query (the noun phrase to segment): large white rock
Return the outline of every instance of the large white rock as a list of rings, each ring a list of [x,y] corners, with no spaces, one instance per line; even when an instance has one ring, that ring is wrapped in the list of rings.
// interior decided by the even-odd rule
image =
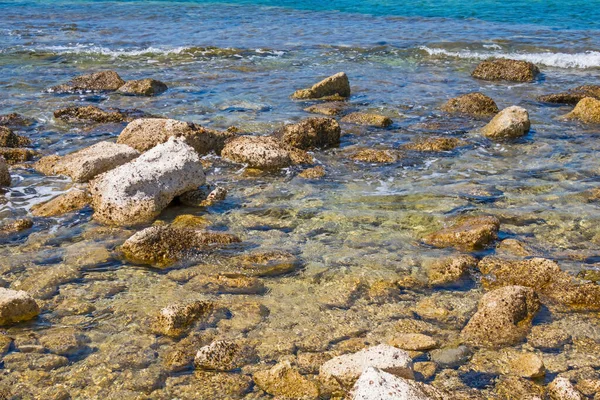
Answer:
[[[376,346],[364,349],[356,353],[339,356],[332,359],[323,364],[320,369],[320,374],[326,378],[334,378],[346,386],[351,386],[368,367],[375,367],[397,376],[414,380],[413,365],[412,359],[406,351],[384,344]]]
[[[506,108],[496,115],[482,130],[483,135],[492,139],[513,139],[523,136],[529,132],[530,128],[530,122],[529,115],[526,109],[516,106],[513,106]]]
[[[18,291],[4,288],[0,288],[0,326],[11,324],[32,319],[40,313],[39,307],[35,300],[25,291]]]
[[[443,395],[434,387],[396,376],[373,367],[368,367],[360,376],[356,382],[350,394],[350,399],[355,400],[443,400]]]
[[[143,154],[139,158],[101,175],[91,182],[90,189],[94,211],[94,218],[104,224],[129,226],[152,221],[175,197],[205,184],[205,176],[197,152],[182,139],[170,138],[166,143],[160,144]]]

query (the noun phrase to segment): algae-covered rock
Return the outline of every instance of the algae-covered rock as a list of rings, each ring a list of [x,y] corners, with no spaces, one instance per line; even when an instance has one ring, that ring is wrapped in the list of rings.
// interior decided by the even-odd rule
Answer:
[[[167,226],[152,226],[138,232],[125,241],[121,248],[126,259],[135,263],[152,265],[158,267],[168,266],[186,256],[209,251],[217,247],[241,241],[238,237],[229,234],[182,228],[175,228]]]
[[[181,139],[172,138],[165,143],[158,145],[131,162],[120,166],[99,176],[90,183],[90,191],[92,195],[92,205],[95,211],[94,218],[104,224],[128,226],[151,221],[177,196],[205,184],[205,177],[197,152]]]
[[[226,372],[240,368],[247,364],[254,362],[257,358],[256,353],[250,346],[230,341],[215,341],[210,344],[199,349],[195,357],[194,363],[196,367],[200,369],[220,371]]]
[[[80,279],[82,275],[81,271],[76,267],[69,265],[59,264],[46,267],[39,267],[33,271],[25,278],[13,282],[11,286],[13,289],[26,291],[32,296],[39,299],[48,299],[57,294],[60,285]]]
[[[328,118],[316,118],[315,117],[305,119],[295,124],[290,124],[283,127],[280,131],[276,132],[276,136],[283,142],[291,146],[303,149],[309,149],[317,147],[328,147],[337,145],[340,141],[341,129],[338,123],[334,119]]]
[[[326,173],[325,169],[321,166],[315,166],[317,167],[309,168],[299,173],[298,176],[305,179],[318,179],[323,177],[327,174]]]
[[[434,260],[426,265],[429,285],[438,286],[450,284],[457,281],[470,269],[477,265],[477,261],[474,257],[467,255],[457,255]]]
[[[419,138],[408,144],[403,146],[405,149],[410,150],[426,152],[436,152],[449,151],[453,150],[458,147],[465,146],[467,143],[464,141],[457,138],[445,137],[429,137],[425,138]]]
[[[289,361],[284,361],[265,371],[258,371],[253,374],[253,379],[258,387],[267,393],[280,398],[309,399],[318,399],[320,392],[317,383],[301,375],[296,369],[292,367]]]
[[[31,140],[29,138],[15,134],[12,130],[7,127],[0,126],[0,147],[13,148],[17,148],[29,146],[31,144]]]
[[[291,97],[295,99],[317,99],[330,97],[333,98],[337,97],[346,98],[350,96],[351,92],[349,81],[347,76],[344,72],[340,72],[325,79],[317,83],[310,88],[296,91]]]
[[[511,345],[517,343],[525,338],[531,326],[531,322],[540,307],[539,299],[531,288],[520,286],[507,286],[490,292],[484,295],[480,301],[478,309],[460,334],[468,341],[476,345],[490,347]]]
[[[426,244],[441,248],[450,247],[467,250],[479,249],[484,247],[489,244],[497,238],[500,222],[496,217],[490,216],[476,216],[472,217],[465,217],[459,218],[449,227],[433,233],[426,236],[423,240]]]
[[[145,96],[155,96],[163,93],[168,89],[167,85],[160,81],[149,78],[138,80],[131,80],[126,82],[125,84],[118,88],[118,92],[124,94],[128,95]]]
[[[104,141],[83,149],[66,155],[62,157],[54,155],[45,157],[39,160],[34,166],[38,171],[48,175],[65,175],[70,177],[76,182],[86,182],[103,173],[125,164],[139,156],[140,152],[126,145]]]
[[[496,114],[499,110],[493,99],[479,92],[475,92],[456,97],[449,100],[442,106],[442,110],[448,113],[459,114],[464,114],[474,116],[490,116]]]
[[[313,105],[308,107],[303,110],[310,113],[327,115],[328,116],[334,116],[338,115],[342,113],[346,106],[343,102],[329,102],[323,103]]]
[[[17,113],[11,113],[5,114],[0,115],[0,126],[5,126],[11,128],[18,128],[27,127],[33,124],[34,121],[24,116]]]
[[[561,104],[565,104],[576,105],[578,102],[587,97],[593,98],[600,99],[600,85],[583,85],[569,90],[565,92],[546,95],[539,96],[538,100],[543,102]]]
[[[543,387],[533,381],[521,377],[509,375],[504,375],[499,377],[495,387],[495,391],[502,400],[522,399],[525,400],[541,400],[545,398],[545,391]]]
[[[586,123],[600,124],[600,99],[590,97],[586,97],[579,101],[573,111],[563,117],[569,119],[576,119]]]
[[[537,66],[532,63],[524,61],[507,59],[495,59],[483,61],[479,64],[472,73],[472,76],[479,79],[493,81],[498,81],[529,82],[533,81],[540,72]]]
[[[356,400],[441,400],[447,398],[445,394],[432,386],[393,375],[374,367],[368,367],[361,375],[350,392],[349,399]]]
[[[15,352],[5,355],[3,358],[4,368],[11,371],[25,371],[29,370],[48,371],[54,370],[65,366],[69,364],[68,358],[59,355],[51,354],[25,353],[19,352]]]
[[[55,118],[66,122],[97,123],[117,123],[133,121],[138,118],[142,118],[148,116],[145,112],[138,110],[123,110],[111,108],[107,109],[103,109],[89,105],[87,106],[76,106],[57,110],[53,113]]]
[[[397,376],[409,379],[414,379],[412,360],[406,351],[384,344],[364,349],[356,353],[339,356],[332,359],[323,364],[320,369],[320,375],[326,378],[332,377],[347,387],[351,387],[365,370],[369,367],[374,367]]]
[[[6,161],[4,157],[0,156],[0,186],[10,186],[11,182],[11,178],[8,166]]]
[[[12,165],[25,162],[30,161],[39,153],[31,149],[23,148],[18,148],[0,147],[0,156],[4,158],[9,165]]]
[[[115,71],[102,71],[86,75],[77,76],[67,83],[50,88],[48,91],[55,93],[66,93],[91,92],[114,91],[126,83]]]
[[[79,210],[89,205],[91,201],[91,197],[86,190],[75,189],[53,198],[47,202],[35,205],[31,207],[31,212],[34,216],[47,217],[58,216],[70,212]]]
[[[180,303],[172,304],[162,309],[153,322],[152,329],[155,333],[173,337],[178,337],[189,331],[196,322],[208,319],[212,314],[215,309],[215,303],[208,301],[194,301],[186,303]]]
[[[292,156],[287,146],[274,138],[266,136],[240,136],[227,142],[221,153],[222,157],[237,163],[247,164],[250,168],[270,169],[274,169],[287,167],[293,164]]]
[[[167,142],[171,137],[182,138],[201,155],[214,151],[219,155],[227,139],[235,136],[235,133],[228,131],[219,131],[208,129],[193,123],[170,119],[148,118],[140,118],[129,123],[121,133],[116,142],[120,144],[125,144],[141,152],[147,151],[159,144]]]
[[[4,326],[35,318],[40,312],[40,308],[34,299],[27,292],[8,289],[4,288],[0,288],[0,326]]]
[[[512,375],[519,376],[525,378],[538,378],[544,375],[546,371],[542,358],[537,353],[510,348],[499,350],[480,350],[474,355],[469,364],[469,369],[479,372],[493,374]]]
[[[33,225],[33,221],[28,218],[21,218],[23,219],[18,219],[10,221],[4,221],[0,226],[0,238],[2,238],[13,234],[18,233],[31,228]]]
[[[400,154],[396,151],[392,150],[366,149],[360,149],[350,154],[350,159],[361,162],[370,163],[392,163],[396,162],[400,158]]]
[[[354,112],[345,116],[341,120],[341,122],[346,123],[362,125],[366,125],[384,128],[389,127],[393,122],[389,117],[377,114],[371,113],[358,112]]]
[[[529,115],[526,109],[516,106],[512,106],[504,109],[493,118],[486,126],[482,128],[482,134],[487,137],[494,140],[513,139],[523,136],[529,132],[530,128],[530,124]]]

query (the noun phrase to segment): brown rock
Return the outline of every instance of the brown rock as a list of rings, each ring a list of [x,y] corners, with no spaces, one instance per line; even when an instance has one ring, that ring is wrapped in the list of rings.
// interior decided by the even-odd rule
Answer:
[[[26,127],[31,125],[35,122],[19,114],[15,113],[0,115],[0,126],[5,126],[13,128],[22,127]]]
[[[536,294],[531,288],[520,286],[507,286],[490,292],[484,295],[480,301],[478,309],[463,330],[461,334],[467,341],[476,345],[491,347],[511,345],[517,343],[525,338],[530,328],[532,319],[539,309],[540,304]]]
[[[16,148],[0,147],[0,156],[4,157],[4,158],[9,165],[12,165],[25,162],[30,161],[39,153],[31,149],[20,148]]]
[[[466,142],[462,140],[456,138],[440,137],[429,137],[425,138],[420,138],[408,144],[403,146],[405,149],[426,152],[433,152],[450,151],[458,147],[465,146]]]
[[[563,118],[570,119],[576,119],[586,123],[600,124],[600,99],[586,97],[577,103],[577,104],[573,111],[565,116]]]
[[[457,219],[451,226],[426,236],[423,240],[426,244],[441,248],[450,247],[455,247],[459,249],[470,250],[483,248],[497,238],[500,222],[496,217],[490,216],[476,216],[474,217],[465,217]]]
[[[26,137],[14,134],[12,130],[4,126],[0,126],[0,147],[13,148],[17,148],[29,146],[31,144],[31,140]]]
[[[429,284],[434,286],[445,285],[458,281],[470,268],[474,268],[477,264],[477,259],[468,255],[460,255],[438,259],[426,266],[427,270]]]
[[[214,302],[204,301],[194,301],[183,304],[172,304],[162,309],[152,324],[152,330],[156,333],[173,337],[178,337],[185,333],[191,328],[193,324],[200,320],[206,319],[213,313],[215,306]]]
[[[116,72],[112,71],[103,71],[88,75],[84,75],[76,77],[66,84],[62,84],[49,89],[49,92],[60,93],[90,92],[105,91],[114,91],[126,83],[124,82]]]
[[[10,186],[11,182],[11,178],[8,166],[6,161],[4,157],[0,156],[0,186],[6,186],[4,187]]]
[[[3,237],[29,229],[33,226],[33,221],[27,217],[23,219],[18,219],[13,221],[3,222],[0,226],[0,237]]]
[[[530,126],[529,114],[524,108],[516,106],[512,106],[504,109],[493,118],[482,130],[482,134],[487,137],[495,140],[514,139],[523,136],[529,132]]]
[[[352,154],[350,157],[352,160],[357,161],[369,163],[391,163],[396,162],[399,158],[399,153],[392,150],[363,149],[360,149]]]
[[[493,99],[479,92],[476,92],[463,95],[450,99],[442,106],[442,110],[448,113],[465,114],[475,116],[490,116],[496,114],[499,110]]]
[[[265,251],[246,254],[233,258],[233,264],[239,267],[239,272],[245,275],[263,277],[271,277],[286,274],[294,271],[301,266],[297,257],[292,254],[282,251]]]
[[[565,345],[571,343],[572,339],[571,335],[566,332],[562,329],[549,325],[543,324],[545,325],[537,325],[532,328],[527,338],[527,343],[534,347],[544,349],[557,349],[561,348]]]
[[[36,317],[40,312],[40,308],[36,302],[27,292],[8,289],[0,288],[0,326],[3,326],[29,320]]]
[[[122,86],[118,88],[118,92],[124,94],[128,95],[147,96],[155,96],[163,93],[168,89],[167,85],[160,81],[154,79],[146,78],[148,79],[134,80],[128,81]]]
[[[306,179],[318,179],[326,175],[325,169],[321,166],[317,166],[317,167],[310,168],[303,171],[298,174],[299,177]]]
[[[42,345],[52,353],[64,356],[72,356],[83,350],[86,346],[86,344],[89,340],[87,337],[73,328],[61,328],[59,329],[50,329],[49,332],[41,336],[39,340]]]
[[[199,349],[195,357],[194,363],[197,369],[211,370],[225,372],[234,370],[242,367],[257,360],[256,352],[249,346],[231,341],[215,341],[210,344]]]
[[[304,111],[311,113],[321,114],[329,116],[335,116],[340,114],[344,109],[346,107],[344,103],[340,102],[327,102],[329,103],[324,103],[313,105],[304,109]]]
[[[498,382],[495,387],[495,392],[499,395],[501,400],[511,400],[515,399],[530,400],[540,400],[545,398],[545,392],[544,388],[528,379],[509,375],[504,375],[498,378]]]
[[[263,294],[266,290],[264,284],[258,279],[254,277],[230,275],[219,274],[215,275],[206,275],[202,274],[193,278],[185,284],[185,288],[197,293],[230,294],[245,294],[249,295],[256,294]]]
[[[253,380],[260,389],[274,396],[283,398],[306,399],[319,399],[319,388],[316,382],[310,380],[301,375],[297,370],[292,367],[288,360],[276,365],[269,370],[256,372],[253,376]]]
[[[147,117],[148,115],[144,112],[140,110],[123,110],[111,108],[107,109],[103,109],[89,105],[87,106],[76,106],[57,110],[53,113],[55,118],[68,122],[84,122],[107,123],[114,123],[129,122],[139,118]]]
[[[548,386],[548,393],[551,400],[584,400],[584,396],[579,392],[567,378],[559,377],[551,382]]]
[[[333,98],[339,97],[340,98],[346,98],[350,96],[351,92],[349,81],[347,76],[344,72],[340,72],[321,81],[314,85],[309,89],[304,89],[296,91],[291,97],[295,99],[317,99],[330,97]]]
[[[493,81],[498,81],[529,82],[533,81],[540,72],[538,68],[533,64],[529,62],[516,60],[504,59],[495,59],[481,62],[472,73],[472,76],[479,79]]]
[[[222,157],[237,163],[247,164],[250,168],[271,169],[283,168],[292,165],[293,161],[289,150],[279,141],[271,137],[265,136],[240,136],[227,142],[222,152]]]
[[[384,128],[389,127],[393,122],[390,118],[382,115],[370,113],[355,112],[344,116],[341,120],[341,122],[354,124],[374,126]]]
[[[334,119],[326,118],[314,118],[308,118],[298,123],[284,126],[280,131],[276,132],[275,136],[279,137],[281,141],[293,147],[304,149],[309,149],[317,147],[328,147],[337,145],[340,141],[341,129],[338,123]]]
[[[393,336],[387,343],[393,346],[405,350],[420,351],[429,350],[437,347],[438,345],[437,341],[431,337],[426,335],[415,333],[407,333],[403,334],[398,334]]]
[[[91,201],[91,197],[87,191],[83,190],[75,189],[54,198],[47,202],[34,205],[31,209],[31,211],[34,216],[45,217],[59,216],[69,212],[79,210],[89,205]]]
[[[600,85],[584,85],[569,90],[565,92],[553,94],[545,95],[538,97],[538,100],[544,102],[551,103],[576,105],[578,102],[587,97],[595,98],[600,100]]]

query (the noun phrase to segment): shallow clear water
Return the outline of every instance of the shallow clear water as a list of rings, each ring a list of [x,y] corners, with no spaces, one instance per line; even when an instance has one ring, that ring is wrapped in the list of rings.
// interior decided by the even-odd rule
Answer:
[[[280,125],[311,116],[302,110],[308,103],[291,101],[289,94],[333,73],[345,70],[353,88],[352,107],[383,113],[395,122],[386,130],[345,126],[340,148],[313,153],[328,175],[317,181],[299,179],[297,168],[256,176],[216,159],[207,172],[209,182],[227,187],[230,197],[222,204],[206,209],[171,207],[160,218],[167,221],[184,212],[205,216],[215,228],[239,235],[249,249],[291,251],[303,261],[303,270],[289,276],[261,279],[269,291],[264,295],[214,295],[233,310],[227,319],[201,334],[221,338],[248,338],[257,346],[264,364],[309,351],[333,350],[350,338],[358,337],[375,344],[385,340],[398,318],[417,318],[420,301],[431,297],[448,308],[439,332],[441,342],[452,342],[468,318],[482,292],[476,276],[446,290],[410,290],[380,305],[370,300],[363,290],[378,280],[391,282],[407,276],[420,276],[423,262],[452,252],[423,246],[419,239],[454,215],[488,213],[501,218],[501,238],[516,238],[538,249],[537,254],[558,260],[564,270],[598,269],[600,236],[598,202],[589,202],[580,194],[599,185],[600,127],[557,120],[572,107],[543,105],[534,98],[584,84],[597,84],[600,71],[600,8],[596,1],[493,1],[351,2],[206,2],[0,1],[0,114],[17,111],[39,122],[24,132],[42,154],[66,153],[119,135],[123,125],[75,126],[54,121],[52,111],[74,104],[95,104],[107,107],[132,108],[221,129],[234,125],[251,134],[268,134]],[[39,395],[52,384],[63,385],[73,398],[135,397],[144,392],[153,398],[171,398],[180,373],[167,372],[162,363],[174,343],[149,333],[146,320],[161,307],[183,299],[204,297],[180,282],[173,271],[158,271],[127,264],[115,250],[133,230],[105,231],[91,220],[91,209],[59,218],[36,218],[34,229],[4,242],[0,267],[7,285],[67,266],[79,271],[42,302],[44,313],[39,320],[7,330],[21,343],[59,328],[73,327],[89,336],[88,350],[69,358],[69,364],[44,375],[27,368],[2,375],[4,385]],[[533,131],[519,141],[497,144],[482,138],[475,132],[485,121],[447,117],[438,109],[448,98],[478,90],[492,97],[501,108],[516,104],[529,109]],[[115,95],[52,95],[43,90],[77,75],[110,68],[118,71],[124,79],[152,77],[166,82],[170,90],[150,99]],[[30,207],[70,188],[69,178],[42,176],[26,165],[12,170],[13,182],[0,205],[2,218],[27,216]],[[362,147],[394,148],[431,133],[464,138],[470,145],[450,153],[411,154],[391,165],[360,164],[348,159],[347,152]],[[493,55],[529,60],[539,65],[543,76],[532,84],[486,83],[469,77],[478,61]],[[594,315],[553,314],[541,317],[573,332],[600,340],[600,325]],[[190,273],[202,274],[228,262],[224,258],[189,267]],[[73,313],[63,311],[71,301],[93,306],[89,312]],[[182,387],[198,385],[187,370]],[[268,317],[256,314],[256,303],[269,309]],[[249,388],[252,398],[269,397],[255,389]],[[351,289],[358,279],[361,290]],[[490,248],[477,256],[495,252]]]

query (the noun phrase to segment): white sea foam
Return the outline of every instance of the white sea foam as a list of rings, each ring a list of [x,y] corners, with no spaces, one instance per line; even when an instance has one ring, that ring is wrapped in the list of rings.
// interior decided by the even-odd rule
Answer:
[[[537,64],[562,68],[577,68],[581,69],[596,68],[600,67],[600,52],[596,51],[589,51],[581,53],[554,53],[548,52],[526,53],[516,53],[476,51],[467,50],[455,51],[451,51],[444,49],[423,46],[419,48],[432,56],[438,56],[484,60],[492,57],[499,58],[506,58],[527,61]]]

